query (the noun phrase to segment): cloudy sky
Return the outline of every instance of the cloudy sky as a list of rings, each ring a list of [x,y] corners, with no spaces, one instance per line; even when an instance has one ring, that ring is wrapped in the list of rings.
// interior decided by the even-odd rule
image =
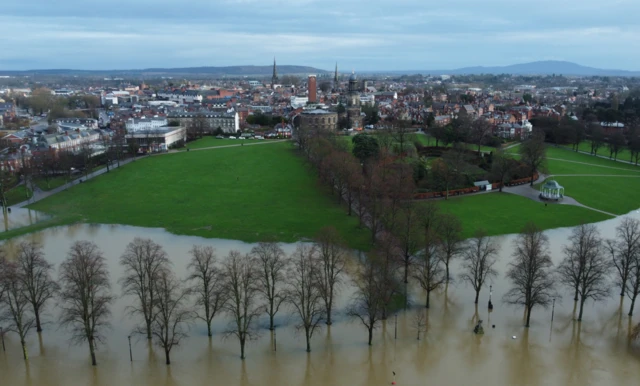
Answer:
[[[276,57],[279,64],[307,65],[331,70],[336,61],[342,70],[423,70],[448,69],[479,65],[504,65],[539,60],[566,60],[589,66],[640,71],[640,0],[537,0],[530,2],[505,0],[115,0],[3,0],[0,9],[0,69],[15,70],[54,68],[95,69],[117,69],[268,64]]]

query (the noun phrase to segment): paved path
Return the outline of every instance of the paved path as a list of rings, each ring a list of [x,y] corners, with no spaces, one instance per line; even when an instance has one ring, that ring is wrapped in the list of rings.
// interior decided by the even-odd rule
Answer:
[[[504,187],[503,191],[507,193],[514,194],[539,202],[547,202],[540,199],[539,195],[540,191],[528,184],[524,185],[509,187]],[[568,196],[564,196],[562,200],[558,202],[548,201],[548,203],[578,206],[608,215],[613,217],[617,217],[617,215],[581,204],[576,200]],[[540,174],[538,179],[533,184],[537,184],[542,182],[549,177],[562,176],[562,175],[546,175]],[[613,175],[591,175],[594,176],[610,177]],[[574,175],[577,176],[585,176],[583,175]],[[640,176],[631,176],[634,177],[640,177]],[[615,175],[615,177],[621,177],[616,175]],[[570,175],[563,175],[566,176],[572,176]]]
[[[587,151],[585,151],[579,150],[581,151],[577,151],[577,153],[580,153],[592,156],[599,158],[606,159],[614,162],[618,162],[632,165],[636,166],[640,166],[632,162],[620,159],[615,159],[615,160],[607,156],[603,155],[595,155]],[[571,151],[576,152],[576,151],[575,150],[565,146],[557,146]]]
[[[13,205],[12,207],[20,208],[39,201],[45,198],[65,190],[81,182],[79,180],[88,180],[103,174],[107,173],[107,169],[105,166],[104,168],[91,173],[86,177],[83,175],[74,179],[70,182],[54,189],[48,191],[44,191],[37,187],[34,190],[34,194],[29,200]],[[191,151],[207,150],[243,146],[243,144],[235,144],[231,145],[193,149]],[[247,143],[246,146],[260,145],[288,141],[286,140],[268,140],[270,141],[261,142]],[[149,155],[153,157],[176,153],[181,153],[185,151],[171,151],[166,153],[158,153]],[[120,167],[121,167],[135,160],[133,158],[120,162]],[[114,164],[110,169],[115,169],[118,167]],[[138,157],[137,159],[145,158],[143,157]]]
[[[283,139],[285,140],[270,140],[266,141],[254,142],[245,143],[245,142],[238,144],[218,146],[191,149],[188,151],[195,151],[208,150],[233,147],[248,146],[263,145],[288,141],[289,140]],[[181,150],[180,153],[187,151],[185,150]]]
[[[621,168],[601,165],[584,162],[577,161],[573,161],[559,158],[551,158],[547,157],[548,160],[554,160],[566,162],[579,164],[597,167],[600,168],[604,168],[618,170],[622,170],[630,172],[634,172],[635,171],[628,168]],[[640,169],[638,169],[638,172],[640,172]]]

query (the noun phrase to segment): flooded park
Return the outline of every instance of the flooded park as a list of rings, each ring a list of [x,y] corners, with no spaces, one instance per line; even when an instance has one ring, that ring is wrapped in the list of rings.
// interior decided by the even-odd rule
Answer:
[[[629,298],[621,298],[615,289],[606,301],[586,303],[583,322],[575,322],[573,295],[565,288],[559,287],[560,295],[553,309],[533,308],[531,328],[524,328],[524,309],[506,305],[501,300],[509,285],[504,275],[511,259],[513,235],[497,237],[501,247],[497,268],[498,275],[491,284],[494,309],[488,313],[489,289],[482,289],[478,306],[474,306],[474,290],[456,278],[460,270],[458,263],[453,264],[452,273],[457,280],[432,295],[430,310],[424,308],[425,293],[410,282],[408,290],[410,307],[391,316],[375,330],[371,348],[367,344],[367,331],[361,323],[346,317],[345,308],[354,293],[349,278],[342,287],[332,327],[323,326],[313,335],[310,354],[306,352],[304,334],[296,331],[294,318],[286,308],[277,313],[275,332],[268,331],[266,313],[260,321],[260,338],[248,343],[245,361],[240,360],[238,340],[232,337],[224,340],[222,332],[230,319],[224,313],[214,318],[214,336],[209,340],[204,322],[194,321],[188,338],[172,351],[172,364],[166,367],[162,350],[141,337],[131,337],[131,360],[128,339],[136,323],[124,311],[133,298],[120,296],[118,280],[124,273],[117,260],[134,237],[150,238],[165,248],[179,277],[185,278],[190,249],[194,244],[214,246],[220,260],[231,250],[248,253],[254,245],[236,241],[173,235],[163,230],[114,225],[80,224],[49,229],[6,241],[5,246],[10,255],[14,245],[21,240],[32,240],[43,244],[47,259],[58,268],[72,243],[79,240],[88,240],[97,244],[108,260],[113,294],[117,296],[112,306],[111,326],[104,344],[98,347],[98,367],[90,366],[87,345],[71,345],[68,332],[58,327],[55,300],[49,304],[43,334],[31,333],[27,343],[30,359],[23,361],[19,342],[13,333],[5,336],[6,351],[0,352],[0,384],[6,385],[272,385],[389,385],[393,380],[399,385],[637,385],[640,379],[640,348],[629,343],[628,332],[640,319],[628,317]],[[562,246],[568,242],[570,227],[546,231],[555,265],[562,259]],[[596,224],[604,238],[612,238],[623,216]],[[425,313],[427,329],[418,341],[415,323],[417,313]],[[472,331],[478,319],[483,320],[485,335],[475,335]],[[289,254],[296,244],[287,244],[282,247]],[[628,215],[640,219],[640,211]]]

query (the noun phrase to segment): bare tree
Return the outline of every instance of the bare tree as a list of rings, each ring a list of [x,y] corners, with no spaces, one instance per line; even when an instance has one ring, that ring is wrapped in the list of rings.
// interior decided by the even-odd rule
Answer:
[[[575,300],[579,295],[580,307],[577,320],[582,321],[584,302],[590,298],[596,301],[606,298],[609,294],[609,286],[608,278],[611,266],[603,251],[603,242],[595,225],[583,225],[575,228],[570,238],[571,244],[564,247],[565,257],[561,263],[558,270],[560,282],[565,284],[575,291]]]
[[[428,328],[428,321],[426,315],[426,311],[419,310],[418,309],[413,318],[412,323],[413,328],[416,330],[417,334],[417,340],[420,340],[420,336],[421,332],[426,333],[426,332]]]
[[[274,330],[274,318],[285,299],[282,286],[285,280],[285,274],[288,261],[286,255],[278,243],[272,242],[261,242],[251,250],[251,254],[254,260],[254,263],[259,270],[259,275],[256,277],[258,285],[257,289],[264,297],[267,302],[267,312],[269,316],[269,329]]]
[[[299,319],[295,329],[304,330],[306,341],[306,351],[311,352],[310,340],[313,334],[326,315],[326,307],[323,301],[321,286],[318,279],[321,277],[319,272],[323,269],[318,263],[322,261],[317,259],[315,255],[317,252],[313,246],[301,244],[297,246],[292,259],[293,264],[290,266],[288,274],[287,296],[287,300],[291,305]]]
[[[264,309],[261,305],[256,302],[257,295],[259,292],[256,282],[260,280],[260,273],[254,265],[254,260],[248,255],[243,255],[236,251],[231,251],[223,262],[224,290],[229,296],[228,300],[225,304],[224,309],[233,319],[225,332],[225,336],[235,335],[239,340],[241,351],[241,359],[245,360],[245,344],[247,340],[251,340],[257,338],[257,333],[254,323]]]
[[[373,331],[380,322],[382,315],[383,303],[379,293],[378,274],[378,268],[376,263],[371,257],[365,257],[365,260],[355,275],[354,283],[356,288],[355,294],[346,314],[361,321],[368,331],[368,345],[372,344]]]
[[[409,201],[401,204],[400,214],[396,220],[395,233],[398,239],[399,246],[402,253],[402,263],[404,267],[404,283],[408,283],[409,269],[415,258],[421,242],[420,213],[414,201]]]
[[[529,222],[514,241],[514,251],[512,255],[514,259],[510,264],[506,276],[512,283],[511,289],[504,295],[503,299],[507,304],[524,306],[526,310],[526,327],[530,327],[531,310],[537,305],[547,308],[555,294],[554,289],[555,284],[551,269],[553,265],[549,252],[549,239],[535,224]]]
[[[35,326],[35,318],[30,311],[30,303],[28,293],[22,273],[18,264],[4,260],[0,260],[0,293],[3,293],[0,297],[0,323],[6,325],[5,330],[8,332],[15,332],[19,337],[23,353],[24,360],[28,361],[28,355],[26,343],[26,338],[31,329]]]
[[[196,295],[196,305],[204,309],[204,315],[198,312],[197,317],[202,320],[207,324],[208,337],[212,336],[211,324],[213,319],[223,308],[227,298],[224,290],[222,272],[217,266],[217,260],[215,254],[215,250],[209,246],[193,246],[190,252],[193,257],[188,266],[190,273],[188,280],[195,282],[191,289],[192,293]]]
[[[630,274],[628,278],[627,283],[625,287],[625,292],[631,300],[630,308],[628,315],[632,317],[635,305],[635,303],[637,298],[640,293],[640,253],[636,253],[631,268]]]
[[[507,155],[501,148],[493,152],[492,161],[492,167],[491,172],[494,178],[499,181],[500,185],[499,187],[499,191],[502,192],[505,183],[509,181],[510,176],[517,164],[515,160]]]
[[[481,147],[485,142],[486,140],[490,136],[492,132],[492,128],[491,124],[487,120],[483,118],[479,118],[474,121],[471,125],[471,130],[470,135],[473,143],[477,145],[477,151],[480,155]]]
[[[35,242],[30,242],[24,241],[17,244],[17,254],[16,261],[19,267],[20,273],[20,279],[23,280],[23,285],[27,292],[27,296],[33,309],[36,325],[37,333],[42,331],[40,316],[47,302],[55,296],[59,290],[59,286],[52,278],[53,265],[46,261],[44,255],[43,250],[41,245]]]
[[[616,228],[617,240],[608,240],[607,245],[615,267],[618,274],[618,284],[620,287],[620,297],[624,296],[625,290],[634,262],[636,255],[640,253],[640,221],[626,216]]]
[[[432,230],[425,233],[424,242],[424,250],[420,253],[415,265],[413,276],[421,287],[426,291],[426,299],[425,308],[430,308],[430,293],[440,287],[446,280],[441,264],[442,260],[438,255],[438,251],[435,233]]]
[[[109,307],[113,299],[110,290],[109,275],[105,258],[103,254],[94,243],[86,241],[76,241],[70,248],[67,259],[61,265],[60,271],[61,295],[61,313],[60,322],[62,326],[69,328],[72,334],[72,338],[76,343],[88,341],[92,365],[97,366],[95,352],[96,344],[103,341],[102,331],[110,325],[108,319],[111,314]]]
[[[331,326],[332,322],[331,317],[334,303],[334,299],[339,290],[346,262],[346,252],[343,241],[337,231],[332,227],[328,227],[320,230],[315,239],[315,247],[317,251],[317,258],[319,261],[319,269],[317,270],[320,295],[324,301],[326,318],[326,324]]]
[[[533,186],[534,182],[534,175],[537,170],[540,169],[546,160],[546,149],[544,141],[544,133],[534,133],[531,137],[524,141],[521,146],[521,152],[522,160],[529,168],[531,177],[531,181],[530,185]]]
[[[460,219],[452,214],[446,213],[439,216],[439,225],[438,229],[439,235],[438,239],[440,252],[439,255],[445,266],[445,277],[447,284],[450,280],[449,265],[452,260],[464,252],[464,240],[462,236],[462,225]]]
[[[170,268],[162,268],[152,283],[157,297],[153,304],[156,316],[153,320],[151,326],[152,333],[155,338],[158,345],[163,348],[167,365],[171,364],[170,353],[173,347],[179,345],[180,341],[187,337],[188,324],[193,319],[193,313],[187,309],[185,305],[189,291],[182,284],[169,269]]]
[[[601,253],[602,241],[597,230],[594,226],[588,226],[584,224],[573,229],[572,235],[569,238],[570,244],[563,247],[563,252],[565,257],[558,267],[559,281],[574,290],[574,301],[579,301],[579,288],[585,271],[587,267],[587,261],[591,258],[590,255]]]
[[[120,265],[124,268],[125,276],[119,280],[122,287],[123,295],[131,295],[137,298],[136,304],[128,307],[129,313],[134,316],[140,315],[144,320],[144,326],[136,327],[136,332],[146,334],[147,339],[152,339],[152,334],[151,327],[155,317],[154,303],[157,297],[155,291],[154,282],[162,271],[168,267],[170,263],[166,253],[162,247],[149,239],[136,238],[127,245],[123,254],[120,258]]]
[[[474,236],[469,242],[463,253],[463,267],[464,271],[459,277],[470,284],[475,289],[475,299],[474,303],[478,304],[479,294],[486,281],[497,276],[497,272],[493,267],[497,261],[497,257],[500,247],[498,243],[491,239],[483,229],[479,229]]]

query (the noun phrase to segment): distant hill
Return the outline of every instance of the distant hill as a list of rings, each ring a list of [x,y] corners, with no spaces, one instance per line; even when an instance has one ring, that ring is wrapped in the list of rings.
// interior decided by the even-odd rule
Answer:
[[[630,71],[610,69],[602,69],[584,66],[575,63],[564,61],[538,61],[534,62],[502,66],[486,67],[482,66],[468,67],[450,70],[424,70],[402,71],[391,71],[386,73],[399,74],[420,74],[443,75],[485,74],[492,74],[496,75],[501,74],[526,75],[550,75],[554,74],[559,75],[590,76],[640,76],[640,71]]]
[[[48,69],[17,71],[4,71],[0,70],[0,75],[98,75],[121,76],[134,75],[138,76],[143,75],[149,76],[170,75],[192,75],[235,76],[271,76],[273,69],[273,65],[263,66],[257,66],[250,65],[246,66],[206,67],[170,68],[156,68],[121,70],[85,70],[63,69]],[[306,66],[286,65],[277,65],[277,69],[278,75],[299,74],[319,74],[328,73],[328,71]]]

